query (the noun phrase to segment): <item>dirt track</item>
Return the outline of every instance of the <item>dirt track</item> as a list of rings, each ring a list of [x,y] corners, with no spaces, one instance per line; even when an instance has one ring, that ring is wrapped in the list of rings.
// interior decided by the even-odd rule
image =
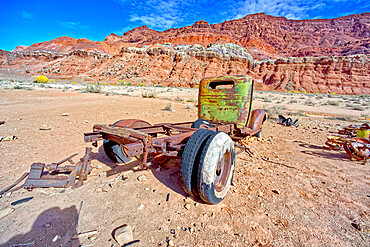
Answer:
[[[134,227],[134,238],[141,241],[135,246],[166,246],[166,236],[173,240],[175,246],[367,246],[370,241],[369,207],[370,203],[370,179],[369,166],[350,160],[343,151],[330,151],[324,148],[324,142],[330,131],[334,131],[341,125],[350,123],[311,117],[299,117],[302,125],[298,128],[282,126],[269,119],[264,126],[262,140],[249,140],[247,144],[255,155],[240,154],[237,159],[233,187],[224,201],[220,205],[210,206],[186,197],[180,185],[178,160],[170,161],[159,172],[156,165],[150,170],[141,170],[137,162],[126,165],[116,165],[106,158],[101,146],[93,149],[93,171],[84,185],[76,190],[36,189],[30,192],[22,189],[0,199],[0,210],[9,207],[15,208],[14,212],[0,220],[0,242],[3,246],[30,243],[28,246],[106,246],[119,246],[110,235],[114,228],[123,224],[128,224]],[[153,123],[193,121],[198,117],[196,108],[189,109],[185,103],[173,103],[175,112],[163,111],[168,101],[116,95],[109,96],[48,89],[31,90],[0,90],[0,117],[7,122],[0,126],[0,136],[16,135],[19,139],[0,143],[0,188],[6,187],[28,170],[33,162],[49,163],[58,161],[76,152],[82,157],[86,146],[83,141],[83,133],[91,131],[94,123],[111,123],[124,118],[139,118]],[[99,231],[94,237],[71,240],[72,235],[93,230]],[[116,180],[118,173],[136,168],[131,176],[125,180]],[[34,197],[28,202],[14,206],[9,203],[28,197]],[[73,226],[82,200],[83,202],[78,227]],[[145,175],[147,180],[141,183],[137,180],[138,175]],[[39,130],[44,125],[52,129]],[[190,202],[189,211],[183,206]],[[175,230],[175,234],[170,233],[171,228]],[[167,203],[166,198],[169,192],[170,196]],[[139,210],[141,203],[145,208]]]

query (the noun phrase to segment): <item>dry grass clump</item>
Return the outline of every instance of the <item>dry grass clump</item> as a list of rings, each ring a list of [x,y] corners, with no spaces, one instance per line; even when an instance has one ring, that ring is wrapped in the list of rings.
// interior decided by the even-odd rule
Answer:
[[[148,90],[150,91],[145,91],[142,93],[142,97],[145,98],[156,98],[157,96],[157,94],[152,90]]]
[[[175,112],[174,107],[172,102],[168,102],[163,110],[168,111],[174,112],[174,110]]]

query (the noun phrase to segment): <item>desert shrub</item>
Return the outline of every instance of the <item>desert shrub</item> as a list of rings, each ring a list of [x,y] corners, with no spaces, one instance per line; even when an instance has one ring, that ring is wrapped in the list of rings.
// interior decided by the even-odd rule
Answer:
[[[299,110],[298,112],[292,112],[288,113],[288,115],[293,116],[307,116],[303,110]]]
[[[102,90],[101,84],[98,81],[97,83],[91,84],[87,84],[86,87],[86,92],[91,93],[100,93]]]
[[[265,106],[263,106],[263,108],[268,115],[275,114],[283,114],[286,109],[287,108],[283,105],[275,105],[270,108],[269,108]]]
[[[183,100],[184,102],[184,99],[178,96],[177,96],[175,100],[178,101],[182,102]]]
[[[310,106],[314,106],[317,104],[315,102],[309,99],[305,102],[306,105]]]
[[[261,98],[263,102],[272,102],[272,100],[268,97],[263,97]]]
[[[172,102],[169,102],[169,104],[168,102],[163,110],[168,111],[174,111],[174,108]]]
[[[365,113],[362,113],[361,116],[362,117],[366,119],[369,117],[369,114]]]
[[[365,110],[363,106],[359,105],[354,105],[352,109],[354,110],[363,111]]]
[[[338,106],[340,105],[340,102],[338,101],[332,100],[328,100],[326,103],[327,105]]]
[[[43,83],[44,84],[49,82],[47,77],[45,76],[40,75],[42,76],[37,76],[35,80],[34,79],[34,83]]]
[[[152,90],[147,90],[149,91],[145,91],[142,93],[142,97],[145,98],[156,98],[157,96],[157,94]]]
[[[194,108],[193,104],[189,103],[185,104],[187,105],[186,109],[193,109]]]
[[[348,115],[341,115],[343,116],[338,116],[333,119],[337,120],[348,121],[353,121],[355,117],[356,116]]]
[[[292,100],[291,100],[287,103],[292,104],[298,103],[298,101],[294,99]]]
[[[196,100],[194,99],[188,99],[187,102],[196,102]]]

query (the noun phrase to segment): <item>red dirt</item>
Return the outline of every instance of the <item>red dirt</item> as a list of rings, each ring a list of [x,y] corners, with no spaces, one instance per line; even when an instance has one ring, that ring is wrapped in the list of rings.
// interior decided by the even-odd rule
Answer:
[[[250,140],[246,142],[255,155],[240,154],[237,158],[233,187],[224,201],[215,207],[185,197],[179,181],[179,159],[168,163],[159,171],[155,167],[147,171],[138,169],[126,180],[115,180],[121,171],[131,170],[135,166],[139,167],[137,162],[127,165],[116,165],[106,157],[101,146],[93,149],[93,171],[83,186],[75,190],[36,189],[32,191],[20,190],[0,199],[0,209],[11,207],[15,208],[14,212],[0,220],[0,241],[4,246],[29,243],[33,246],[75,246],[81,245],[106,246],[118,246],[112,238],[111,233],[115,227],[125,224],[133,226],[134,239],[140,239],[138,246],[166,246],[166,236],[177,246],[296,246],[304,245],[367,246],[370,240],[369,209],[369,166],[350,160],[343,151],[329,151],[324,146],[325,137],[340,126],[341,122],[311,117],[300,117],[301,126],[297,128],[282,126],[270,120],[264,125],[262,140]],[[83,133],[91,130],[94,123],[111,123],[124,118],[139,118],[152,123],[190,121],[196,119],[196,108],[188,109],[185,104],[175,103],[175,112],[162,111],[169,101],[122,96],[105,96],[101,94],[83,94],[75,92],[39,89],[31,90],[0,90],[0,114],[6,122],[0,128],[0,136],[16,135],[19,139],[0,143],[0,187],[5,187],[17,179],[23,172],[27,172],[33,162],[49,163],[58,161],[76,152],[82,157],[86,144],[83,143]],[[92,238],[84,238],[78,241],[70,239],[75,233],[98,230]],[[34,197],[29,202],[13,206],[9,203],[28,197]],[[77,229],[74,224],[81,200],[83,204]],[[136,178],[144,174],[148,180],[139,183]],[[50,126],[51,130],[38,130],[43,125]],[[184,208],[185,203],[190,203],[190,210]],[[144,209],[138,210],[140,204],[144,204]],[[175,230],[175,234],[170,233],[171,228]],[[166,202],[167,193],[171,198]]]

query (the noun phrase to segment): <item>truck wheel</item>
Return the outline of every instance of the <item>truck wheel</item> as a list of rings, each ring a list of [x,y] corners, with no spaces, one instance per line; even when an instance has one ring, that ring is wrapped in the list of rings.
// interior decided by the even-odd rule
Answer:
[[[207,140],[214,132],[210,130],[206,129],[200,129],[193,133],[186,144],[182,156],[180,166],[180,175],[183,188],[187,194],[192,195],[196,195],[197,193],[196,185],[197,177],[198,166],[201,152],[203,147]]]
[[[104,150],[108,158],[109,158],[113,161],[119,163],[126,163],[130,161],[131,160],[124,152],[122,147],[119,143],[109,140],[104,140],[103,142]]]
[[[197,183],[199,195],[202,200],[210,204],[217,204],[223,200],[231,186],[235,164],[235,150],[233,141],[228,135],[223,132],[216,132],[211,136],[210,136],[205,144],[201,154],[197,176]]]
[[[121,145],[118,143],[111,140],[104,140],[103,143],[104,150],[108,158],[117,163],[126,163],[130,161],[131,160],[124,151]],[[117,126],[133,128],[143,127],[147,127],[151,126],[151,124],[145,121],[137,119],[123,119],[125,120],[120,120],[114,123],[113,125]],[[126,142],[129,143],[129,141]]]
[[[195,128],[199,129],[199,127],[203,124],[208,125],[210,127],[214,127],[212,124],[207,121],[203,119],[197,119],[193,124],[192,122],[191,128]]]

